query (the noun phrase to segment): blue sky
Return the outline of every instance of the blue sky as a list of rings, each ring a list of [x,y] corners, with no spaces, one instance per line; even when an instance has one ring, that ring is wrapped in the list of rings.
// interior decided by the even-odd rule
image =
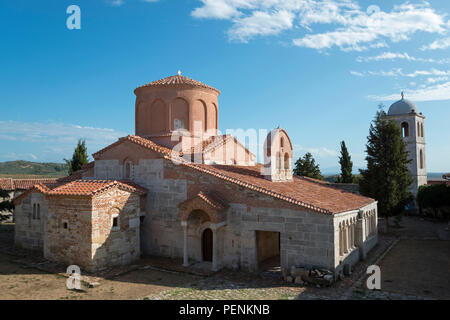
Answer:
[[[87,138],[88,151],[92,153],[129,133],[134,133],[134,87],[174,74],[180,69],[184,75],[214,86],[223,92],[219,98],[219,125],[221,130],[241,128],[270,129],[279,125],[287,130],[293,142],[296,158],[310,150],[318,161],[322,169],[336,167],[340,141],[345,140],[356,166],[364,167],[364,152],[369,125],[380,103],[388,106],[400,97],[400,92],[404,89],[406,98],[413,100],[426,117],[427,169],[433,172],[450,171],[450,130],[447,122],[450,117],[450,2],[442,1],[283,0],[163,0],[155,1],[133,0],[56,0],[50,1],[0,0],[0,28],[1,38],[0,63],[0,161],[22,159],[36,161],[60,161],[70,157],[78,138]],[[68,30],[66,26],[67,8],[72,3],[81,8],[81,30]]]

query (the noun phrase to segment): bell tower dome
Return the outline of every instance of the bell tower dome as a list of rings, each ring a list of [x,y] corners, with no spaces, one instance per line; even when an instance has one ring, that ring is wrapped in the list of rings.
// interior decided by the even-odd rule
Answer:
[[[401,99],[390,106],[387,116],[388,119],[393,120],[401,127],[403,140],[406,142],[409,155],[409,157],[412,161],[408,165],[409,170],[414,180],[414,181],[410,188],[411,193],[416,196],[420,186],[427,184],[427,177],[425,151],[425,145],[424,126],[425,116],[419,111],[413,102],[404,98],[403,91],[401,94]]]

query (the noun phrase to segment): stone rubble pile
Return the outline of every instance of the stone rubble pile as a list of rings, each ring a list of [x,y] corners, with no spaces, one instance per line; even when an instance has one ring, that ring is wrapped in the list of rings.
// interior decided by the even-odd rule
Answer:
[[[296,284],[303,285],[307,284],[323,286],[329,286],[334,282],[334,278],[333,274],[330,270],[322,269],[309,268],[299,267],[292,266],[290,274],[286,275],[285,280],[290,283],[294,282]]]

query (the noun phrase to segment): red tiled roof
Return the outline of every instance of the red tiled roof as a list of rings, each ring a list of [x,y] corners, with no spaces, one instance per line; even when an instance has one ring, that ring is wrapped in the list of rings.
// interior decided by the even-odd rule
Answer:
[[[373,203],[373,199],[334,188],[323,182],[309,178],[298,177],[294,177],[292,182],[273,182],[265,179],[261,173],[262,165],[250,166],[220,165],[211,165],[197,164],[182,162],[185,165],[195,169],[215,176],[222,179],[265,194],[311,210],[327,214],[333,214],[358,209],[366,205]]]
[[[77,180],[64,183],[41,183],[36,185],[31,189],[15,198],[13,200],[15,204],[25,197],[31,192],[35,190],[40,192],[47,196],[79,196],[92,197],[113,187],[117,187],[123,190],[140,194],[141,195],[146,194],[148,190],[137,184],[131,181],[125,180]]]
[[[5,190],[11,191],[16,190],[27,190],[31,188],[35,185],[41,183],[54,183],[59,179],[53,178],[55,179],[15,179],[7,178],[5,179],[0,179],[0,189]]]
[[[3,178],[1,179],[0,180],[0,190],[4,190],[9,191],[15,190],[14,189],[13,179],[9,178]]]
[[[181,164],[202,172],[215,176],[219,178],[273,197],[308,209],[326,214],[333,214],[358,209],[375,201],[373,199],[335,188],[326,182],[309,178],[301,177],[294,177],[293,182],[273,182],[266,179],[262,176],[262,165],[250,166],[220,165],[209,165],[192,163],[181,158],[175,160]],[[171,153],[171,149],[158,145],[149,139],[136,136],[130,135],[120,139],[111,145],[99,151],[93,155],[95,157],[126,140],[162,154],[167,160],[172,160]]]
[[[445,184],[449,186],[450,186],[450,180],[427,180],[427,185],[428,185]]]
[[[197,87],[209,89],[215,91],[220,94],[219,90],[211,86],[207,85],[203,83],[187,77],[180,75],[174,75],[176,76],[171,76],[158,80],[149,83],[138,87],[135,91],[140,88],[147,87],[173,87],[182,86]]]
[[[120,144],[125,141],[128,141],[136,144],[148,149],[155,151],[164,155],[166,155],[170,156],[172,152],[172,150],[168,148],[159,145],[155,143],[149,139],[138,136],[132,135],[128,135],[128,136],[120,138],[114,143],[104,148],[93,154],[94,159],[95,158],[99,156],[103,153],[112,148]]]
[[[197,196],[210,205],[215,208],[221,210],[219,209],[223,209],[229,207],[227,203],[222,199],[220,198],[215,194],[210,193],[206,193],[202,191],[200,191],[197,195]]]
[[[86,196],[92,196],[108,189],[115,186],[128,191],[143,194],[147,193],[147,189],[129,181],[103,180],[77,180],[62,184],[52,189],[45,192],[46,195],[63,195]]]

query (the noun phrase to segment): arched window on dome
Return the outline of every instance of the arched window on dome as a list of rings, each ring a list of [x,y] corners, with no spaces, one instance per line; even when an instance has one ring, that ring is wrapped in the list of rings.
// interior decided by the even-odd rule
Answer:
[[[409,135],[409,126],[407,122],[403,122],[401,125],[402,135],[402,137],[408,137]]]
[[[280,147],[283,148],[284,146],[284,139],[282,136],[280,139]]]

